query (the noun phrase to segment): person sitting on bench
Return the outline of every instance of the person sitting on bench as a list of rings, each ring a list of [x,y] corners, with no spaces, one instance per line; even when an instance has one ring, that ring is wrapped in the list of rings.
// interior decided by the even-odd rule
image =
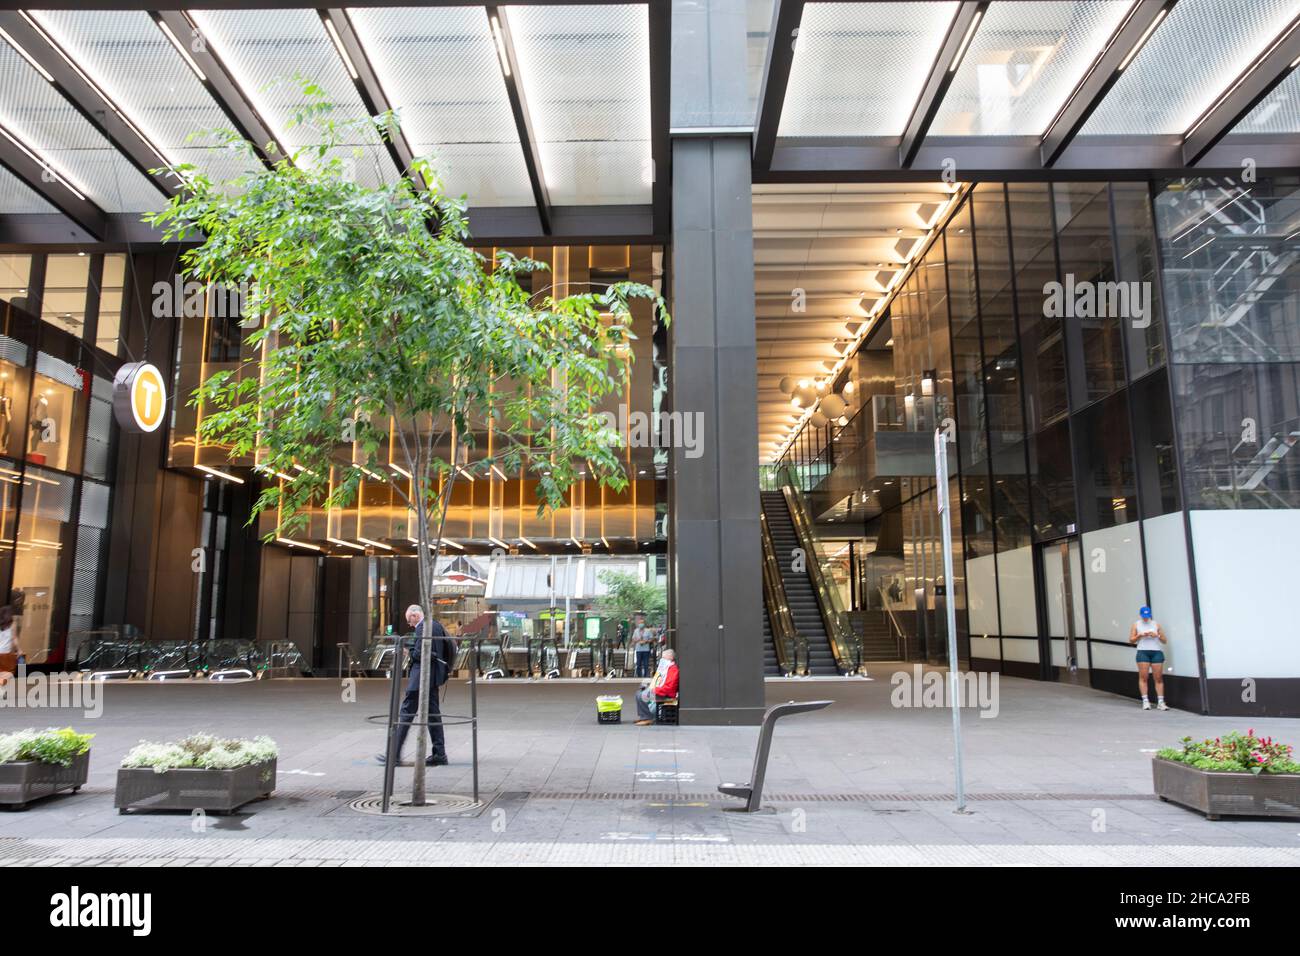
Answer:
[[[657,708],[661,703],[677,697],[679,678],[679,669],[675,659],[675,651],[671,648],[664,650],[652,682],[643,685],[637,694],[638,726],[653,724]]]

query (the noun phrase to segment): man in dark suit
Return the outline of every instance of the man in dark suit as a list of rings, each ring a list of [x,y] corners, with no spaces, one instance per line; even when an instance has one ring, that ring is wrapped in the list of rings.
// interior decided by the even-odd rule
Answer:
[[[446,683],[454,661],[455,645],[441,624],[435,620],[429,622],[427,633],[432,638],[430,650],[433,669],[430,674],[428,707],[429,735],[432,742],[432,754],[425,760],[428,766],[448,765],[444,731],[441,721],[438,690]],[[418,605],[412,605],[406,612],[407,623],[413,628],[413,636],[404,640],[411,662],[408,680],[400,711],[395,751],[400,765],[403,746],[413,723],[417,718],[421,677],[421,640],[426,635],[424,613]],[[376,757],[382,765],[386,760],[386,754],[380,754]]]

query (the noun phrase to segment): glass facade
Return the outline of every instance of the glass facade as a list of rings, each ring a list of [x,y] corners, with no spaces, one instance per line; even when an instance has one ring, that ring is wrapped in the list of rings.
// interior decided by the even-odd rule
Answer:
[[[1283,360],[1243,362],[1238,337],[1196,325],[1207,301],[1264,338],[1294,318],[1294,301],[1281,288],[1272,303],[1261,292],[1294,279],[1274,248],[1253,250],[1256,284],[1240,278],[1230,300],[1217,307],[1204,288],[1211,278],[1195,273],[1158,282],[1160,261],[1168,259],[1167,223],[1209,204],[1206,196],[1189,200],[1187,185],[1153,191],[1149,183],[981,183],[969,188],[927,248],[915,257],[868,348],[891,359],[892,395],[862,400],[843,427],[807,428],[786,456],[817,509],[830,556],[852,539],[852,553],[877,558],[896,549],[902,560],[893,603],[899,615],[913,615],[914,654],[943,659],[944,601],[955,602],[963,658],[1028,676],[1045,676],[1075,660],[1079,670],[1117,668],[1136,606],[1151,600],[1148,565],[1168,562],[1168,524],[1150,525],[1182,509],[1178,441],[1190,474],[1207,472],[1197,494],[1249,496],[1251,507],[1291,507],[1296,463],[1284,456],[1297,413],[1295,366]],[[931,438],[936,427],[948,431],[954,546],[954,581],[944,581]],[[1183,362],[1177,343],[1167,363],[1165,307],[1171,336],[1212,335],[1224,354],[1215,364]],[[1251,454],[1224,443],[1228,425],[1245,419],[1261,422],[1261,435]],[[913,458],[903,464],[887,455],[884,432],[912,433]],[[1274,478],[1259,491],[1255,471],[1267,467]],[[853,588],[851,596],[860,610],[875,606]],[[1281,184],[1268,187],[1285,199]]]
[[[107,532],[112,499],[111,476],[115,432],[111,408],[126,259],[125,255],[81,255],[71,254],[0,256],[0,592],[18,613],[18,644],[30,665],[60,663],[68,632],[92,628],[97,622],[106,570]],[[107,297],[114,349],[109,354],[94,348],[95,327],[104,300],[97,282],[112,259],[116,295]]]

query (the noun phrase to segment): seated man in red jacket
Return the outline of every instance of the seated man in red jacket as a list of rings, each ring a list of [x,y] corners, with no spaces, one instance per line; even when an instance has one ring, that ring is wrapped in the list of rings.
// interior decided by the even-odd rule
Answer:
[[[638,725],[648,725],[653,723],[656,710],[660,702],[673,699],[677,696],[679,679],[679,669],[675,659],[675,651],[670,648],[663,651],[658,668],[651,683],[644,685],[637,695]]]

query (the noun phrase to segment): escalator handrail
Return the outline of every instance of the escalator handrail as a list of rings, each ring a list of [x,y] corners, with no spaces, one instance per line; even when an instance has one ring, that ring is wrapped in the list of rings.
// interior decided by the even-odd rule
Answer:
[[[763,558],[762,563],[762,581],[774,646],[781,672],[788,675],[798,673],[798,652],[797,643],[802,640],[806,646],[806,639],[799,635],[793,621],[780,572],[779,565],[765,515],[760,510],[760,523]]]
[[[782,490],[796,533],[807,558],[806,565],[839,672],[848,675],[859,673],[862,663],[862,642],[846,619],[847,615],[839,605],[838,594],[829,585],[824,574],[802,494],[794,483],[789,471],[783,471]]]

